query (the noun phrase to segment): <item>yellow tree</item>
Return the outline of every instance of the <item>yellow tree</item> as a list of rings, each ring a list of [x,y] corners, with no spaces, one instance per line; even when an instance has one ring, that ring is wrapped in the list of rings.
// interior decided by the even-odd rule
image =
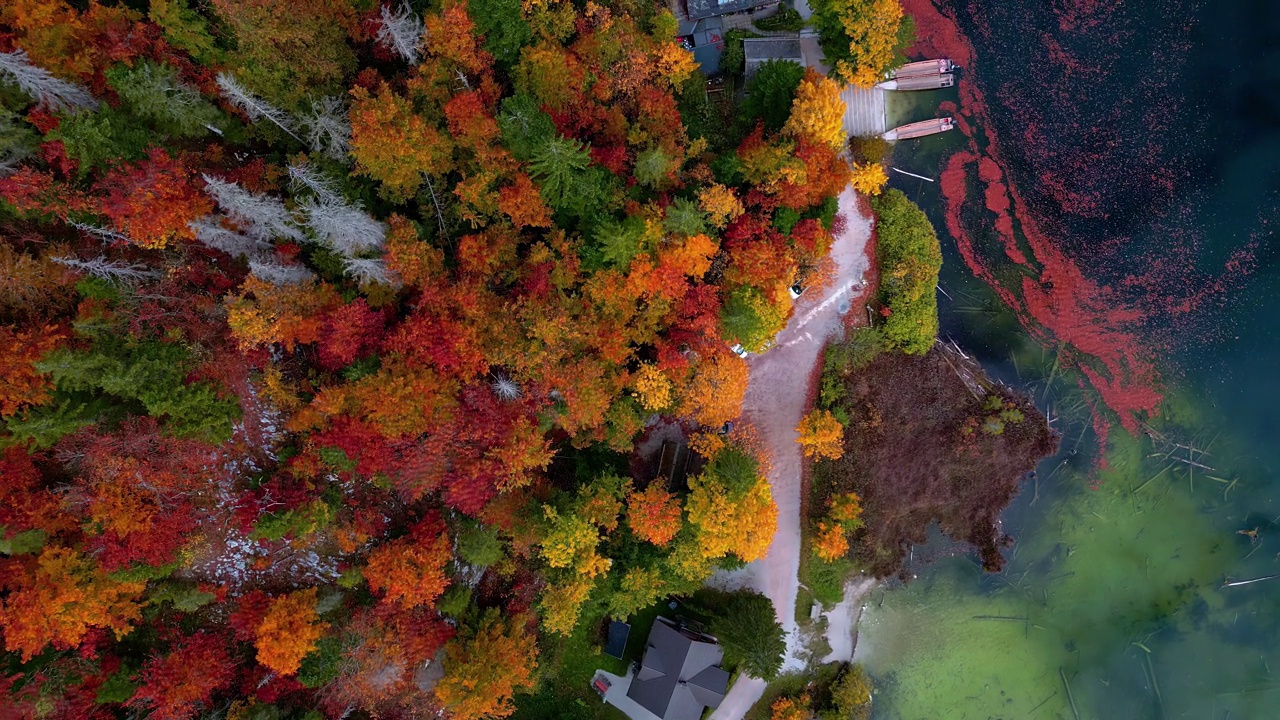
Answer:
[[[806,457],[837,459],[843,455],[843,426],[831,412],[826,410],[814,410],[807,415],[796,429],[799,434],[798,441],[802,446]]]
[[[257,659],[260,664],[282,675],[291,675],[297,672],[304,657],[313,650],[327,627],[327,623],[320,622],[316,608],[316,588],[311,588],[275,598],[255,631],[254,645],[257,651]]]
[[[852,166],[852,173],[850,182],[856,191],[869,195],[879,195],[888,181],[887,173],[883,165],[873,162],[861,163],[855,162]]]
[[[646,410],[655,411],[669,407],[673,403],[672,383],[654,364],[644,363],[632,378],[632,384],[641,406]]]
[[[718,227],[722,227],[730,221],[738,217],[745,211],[744,206],[731,189],[719,184],[711,184],[699,191],[698,198],[701,209],[708,214],[710,221]]]
[[[812,5],[814,12],[813,22],[820,35],[823,51],[832,68],[831,75],[837,80],[868,88],[874,86],[894,63],[898,53],[899,36],[904,14],[899,0],[816,0]]]
[[[447,644],[444,675],[434,690],[437,700],[454,720],[476,720],[507,717],[515,710],[512,695],[518,691],[531,689],[534,685],[533,672],[537,667],[536,635],[525,630],[517,617],[504,619],[495,609],[487,612],[474,632],[464,632]]]
[[[797,89],[789,118],[783,130],[787,133],[826,145],[838,151],[844,147],[846,139],[843,127],[843,118],[846,107],[840,96],[840,85],[810,68]]]
[[[440,175],[451,169],[452,146],[447,136],[415,113],[410,101],[398,95],[384,83],[376,95],[372,95],[365,88],[357,86],[350,91],[354,100],[350,113],[352,133],[350,154],[357,164],[356,172],[381,182],[381,193],[389,200],[400,202],[411,198],[422,183],[424,175]]]
[[[691,491],[686,501],[686,511],[690,521],[697,529],[702,554],[707,558],[717,558],[731,553],[747,563],[765,556],[776,528],[777,512],[768,481],[762,477],[736,502],[730,492],[718,481],[704,474],[690,481]]]

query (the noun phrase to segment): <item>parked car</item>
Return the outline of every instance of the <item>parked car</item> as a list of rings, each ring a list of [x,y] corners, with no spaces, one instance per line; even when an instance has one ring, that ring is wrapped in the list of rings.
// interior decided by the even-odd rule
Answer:
[[[804,292],[806,288],[800,283],[798,282],[789,287],[789,293],[792,300],[798,299]]]
[[[744,349],[741,344],[736,343],[730,347],[731,351],[740,357],[745,359],[750,353]]]

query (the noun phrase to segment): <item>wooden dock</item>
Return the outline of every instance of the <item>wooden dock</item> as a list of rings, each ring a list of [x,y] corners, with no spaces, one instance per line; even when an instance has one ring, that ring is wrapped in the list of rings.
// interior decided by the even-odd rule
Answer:
[[[843,119],[843,128],[846,136],[871,137],[883,135],[887,128],[886,93],[883,89],[876,88],[866,89],[848,85],[841,93],[841,98],[845,104],[845,111]]]
[[[888,91],[915,91],[932,90],[954,86],[954,75],[947,73],[891,79],[880,83],[875,87]]]
[[[909,63],[887,74],[888,79],[901,79],[914,77],[946,74],[955,69],[955,65],[948,59],[941,58]]]
[[[895,128],[886,132],[882,135],[883,139],[892,142],[900,140],[913,139],[948,131],[954,129],[954,119],[950,117],[944,117],[912,123]]]

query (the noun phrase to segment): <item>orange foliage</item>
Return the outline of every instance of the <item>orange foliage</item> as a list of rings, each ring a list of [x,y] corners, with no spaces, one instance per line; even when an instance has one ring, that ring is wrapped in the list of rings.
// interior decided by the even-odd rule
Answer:
[[[357,172],[381,182],[383,194],[389,199],[398,202],[410,199],[421,184],[424,174],[439,175],[451,169],[451,146],[448,137],[415,113],[410,102],[397,94],[384,82],[376,96],[359,85],[350,91],[354,101],[350,111],[352,133],[350,153],[357,163]]]
[[[533,672],[537,667],[538,651],[534,634],[526,632],[518,618],[503,618],[495,611],[489,610],[474,633],[451,640],[446,649],[447,657],[444,675],[435,689],[436,699],[455,720],[480,720],[484,718],[505,718],[516,709],[511,698],[516,691],[531,689],[534,685]]]
[[[628,525],[634,534],[641,539],[659,546],[666,546],[679,531],[682,525],[681,509],[677,497],[664,489],[660,483],[652,482],[644,491],[632,491],[627,497],[627,517]]]
[[[406,284],[420,286],[431,286],[438,281],[443,281],[444,273],[444,255],[441,250],[420,239],[416,228],[412,222],[399,214],[392,214],[387,220],[388,230],[386,244],[386,259],[388,268],[396,273]]]
[[[771,720],[809,720],[811,713],[807,710],[811,700],[807,694],[796,698],[782,697],[775,700],[771,707]]]
[[[24,406],[39,405],[49,401],[52,385],[43,373],[36,370],[34,366],[44,355],[53,350],[64,336],[51,326],[36,330],[18,331],[5,326],[0,326],[0,416],[12,415]]]
[[[430,14],[424,17],[425,35],[432,40],[425,45],[428,55],[455,63],[468,74],[480,74],[491,66],[494,58],[481,48],[482,41],[475,35],[474,24],[467,12],[465,2],[451,1],[440,15]]]
[[[845,529],[838,524],[819,521],[813,540],[814,553],[823,561],[830,562],[845,556],[848,552],[849,546]]]
[[[806,457],[837,459],[843,455],[843,443],[844,427],[829,410],[814,410],[807,415],[796,429],[799,436],[797,441],[801,444]]]
[[[149,151],[149,159],[126,169],[117,170],[109,174],[103,184],[110,190],[102,205],[103,211],[112,221],[115,228],[139,246],[150,249],[162,248],[175,239],[194,239],[194,234],[187,225],[192,221],[213,211],[213,205],[208,196],[194,185],[192,172],[159,148]]]
[[[432,604],[450,582],[444,568],[451,559],[451,544],[447,534],[440,532],[433,537],[403,538],[380,545],[370,555],[363,573],[372,590],[382,594],[382,602],[396,602],[405,608]]]
[[[695,368],[687,388],[683,393],[685,400],[685,412],[705,426],[718,427],[741,414],[741,404],[747,388],[749,372],[745,362],[726,348],[714,352],[700,362]]]
[[[242,284],[240,295],[228,301],[228,324],[234,337],[242,348],[247,349],[260,345],[279,343],[291,352],[296,345],[317,342],[323,323],[323,312],[341,303],[332,287],[326,284],[314,285],[302,284],[277,286],[250,275]]]
[[[517,228],[528,227],[551,227],[552,223],[548,209],[541,197],[540,191],[527,174],[521,172],[514,177],[511,183],[500,190],[498,205],[501,211],[509,216],[512,222]]]
[[[704,233],[688,237],[682,244],[668,247],[663,249],[660,254],[660,260],[664,266],[669,262],[683,273],[695,279],[700,279],[710,269],[713,258],[719,249],[718,244]]]
[[[316,588],[311,588],[291,593],[273,600],[254,632],[254,645],[257,651],[257,661],[268,669],[283,675],[291,675],[297,672],[303,658],[315,648],[316,642],[322,635],[329,624],[319,621],[316,609]]]
[[[46,547],[37,558],[23,557],[0,562],[0,585],[9,592],[0,603],[0,627],[4,632],[6,650],[21,653],[25,662],[51,644],[56,648],[69,649],[79,644],[94,626],[109,629],[119,638],[130,632],[133,622],[141,618],[141,606],[138,601],[146,586],[144,581],[121,581],[100,570],[92,560],[71,549],[58,547]]]
[[[64,78],[86,77],[96,70],[104,70],[111,60],[119,59],[103,48],[109,47],[113,52],[123,52],[125,48],[111,46],[102,37],[108,29],[127,30],[140,15],[123,7],[107,7],[95,1],[90,2],[86,11],[80,13],[64,0],[7,0],[0,4],[0,25],[6,25],[16,31],[20,40],[16,45],[26,50],[34,63]]]

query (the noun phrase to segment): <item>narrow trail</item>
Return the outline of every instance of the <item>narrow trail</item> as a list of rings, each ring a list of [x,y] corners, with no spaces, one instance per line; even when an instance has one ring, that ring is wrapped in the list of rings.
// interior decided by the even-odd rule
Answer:
[[[845,231],[835,238],[831,252],[838,269],[830,287],[818,297],[802,296],[787,327],[777,335],[777,345],[762,355],[748,357],[750,380],[743,404],[743,419],[755,428],[772,457],[772,471],[769,478],[778,512],[777,530],[766,556],[737,571],[718,575],[712,583],[726,588],[751,587],[771,598],[787,636],[787,651],[782,670],[802,670],[800,638],[794,616],[801,545],[800,508],[802,457],[795,430],[805,411],[809,379],[828,336],[840,332],[843,323],[838,309],[845,306],[871,264],[865,250],[871,233],[871,219],[860,210],[857,198],[850,186],[839,195],[839,213],[847,219]],[[743,676],[736,682],[710,720],[740,720],[764,691],[764,681]]]

